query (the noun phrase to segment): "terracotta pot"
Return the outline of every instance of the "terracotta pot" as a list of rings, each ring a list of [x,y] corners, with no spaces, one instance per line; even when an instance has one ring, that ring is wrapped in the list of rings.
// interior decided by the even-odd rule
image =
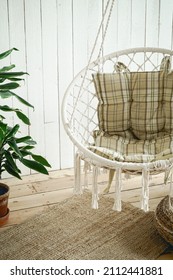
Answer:
[[[5,216],[1,217],[0,218],[0,226],[4,225],[8,220],[9,216],[9,212],[10,213],[8,208],[7,207],[7,212]]]
[[[6,215],[9,214],[8,203],[9,192],[9,188],[6,184],[0,183],[0,218],[5,218]]]

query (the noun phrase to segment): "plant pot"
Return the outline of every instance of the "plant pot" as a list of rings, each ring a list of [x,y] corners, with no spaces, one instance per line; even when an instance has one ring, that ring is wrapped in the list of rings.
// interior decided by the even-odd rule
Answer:
[[[8,220],[9,216],[9,212],[10,213],[8,208],[7,207],[7,212],[5,216],[1,217],[0,218],[0,226],[4,225]]]
[[[9,192],[9,188],[6,184],[0,183],[0,221],[3,223],[5,223],[8,218],[9,214],[8,203]]]

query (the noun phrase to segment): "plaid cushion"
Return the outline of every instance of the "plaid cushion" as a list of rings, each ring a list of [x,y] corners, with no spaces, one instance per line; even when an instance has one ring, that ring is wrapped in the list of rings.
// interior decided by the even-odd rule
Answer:
[[[98,111],[99,129],[111,135],[117,134],[123,136],[129,137],[130,123],[130,106],[131,100],[129,86],[129,79],[130,75],[127,73],[116,73],[114,74],[97,74],[93,75],[93,78],[99,103],[98,104]]]
[[[172,72],[169,74],[165,75],[164,80],[164,92],[162,104],[163,108],[164,118],[165,123],[164,127],[164,131],[168,133],[172,133],[173,131],[173,72]]]
[[[94,74],[93,78],[99,103],[98,108],[99,131],[94,132],[95,143],[88,148],[101,156],[114,160],[132,162],[149,162],[161,159],[167,159],[173,156],[173,82],[173,72],[158,71],[156,72],[134,72],[107,74]]]
[[[143,139],[143,140],[156,138],[162,135],[163,133],[165,122],[165,116],[163,110],[163,92],[164,72],[139,72],[133,73],[132,71],[131,76],[131,88],[132,92],[131,115],[131,124],[132,130],[135,136],[139,139]]]
[[[165,135],[162,137],[156,139],[148,140],[126,139],[120,136],[110,136],[102,132],[98,132],[97,135],[95,132],[95,144],[88,148],[99,155],[109,159],[114,160],[130,162],[150,162],[161,159],[169,158],[173,156],[173,134]]]

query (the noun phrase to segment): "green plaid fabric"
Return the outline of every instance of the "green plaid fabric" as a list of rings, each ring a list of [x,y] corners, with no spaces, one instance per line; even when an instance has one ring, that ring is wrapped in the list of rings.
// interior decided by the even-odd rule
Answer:
[[[165,115],[163,109],[163,96],[164,92],[163,90],[164,76],[164,72],[139,72],[135,73],[131,72],[131,92],[132,96],[131,111],[131,127],[134,134],[138,139],[143,139],[143,140],[156,138],[162,135],[163,130],[164,132],[165,119]]]
[[[164,93],[162,103],[164,115],[164,119],[165,123],[164,126],[164,131],[168,133],[172,133],[173,131],[173,72],[172,72],[169,74],[165,75],[164,80]]]
[[[93,75],[93,79],[98,99],[98,109],[99,131],[94,132],[95,143],[88,148],[101,156],[114,160],[132,162],[148,162],[160,159],[172,157],[173,137],[173,72],[158,71],[156,72],[126,72],[110,74],[97,74]],[[167,62],[170,60],[167,57]]]
[[[110,136],[102,132],[100,133],[98,130],[97,134],[95,131],[95,144],[90,146],[89,149],[99,155],[112,160],[122,161],[129,162],[150,162],[161,159],[167,159],[172,157],[173,143],[173,134],[165,135],[159,138],[150,140],[145,140],[129,139],[114,135],[115,136]]]
[[[118,134],[125,137],[129,135],[130,125],[130,106],[131,100],[129,86],[130,86],[129,81],[130,75],[125,73],[117,73],[113,74],[97,74],[93,75],[93,78],[99,103],[98,104],[98,110],[99,130],[106,132],[110,135]]]

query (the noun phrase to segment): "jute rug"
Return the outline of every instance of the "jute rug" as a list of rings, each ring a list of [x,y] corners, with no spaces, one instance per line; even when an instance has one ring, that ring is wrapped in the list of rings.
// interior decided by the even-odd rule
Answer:
[[[99,209],[95,210],[91,209],[91,196],[88,192],[80,196],[75,196],[65,201],[35,217],[23,223],[0,234],[0,259],[31,260],[43,259],[52,260],[54,259],[71,260],[93,259],[98,260],[131,260],[156,259],[165,248],[166,250],[167,245],[157,232],[154,226],[153,213],[151,212],[146,213],[128,204],[123,203],[123,211],[118,213],[112,210],[113,203],[113,199],[101,196],[99,203]]]

